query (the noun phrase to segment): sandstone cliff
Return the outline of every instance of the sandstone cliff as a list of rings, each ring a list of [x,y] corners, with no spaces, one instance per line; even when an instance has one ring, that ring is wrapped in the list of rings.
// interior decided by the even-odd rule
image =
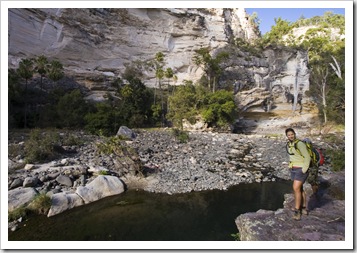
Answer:
[[[191,60],[195,49],[209,46],[213,49],[226,45],[229,38],[233,36],[249,40],[256,38],[257,34],[249,22],[249,17],[243,9],[72,9],[9,9],[9,67],[16,66],[22,57],[44,54],[49,57],[60,59],[66,67],[67,71],[82,78],[87,76],[98,75],[118,76],[123,69],[125,64],[137,60],[147,60],[153,58],[157,52],[163,52],[166,56],[167,66],[174,69],[179,79],[197,79],[200,70],[192,64]]]
[[[295,85],[302,93],[309,88],[309,72],[307,66],[307,53],[300,51],[283,48],[268,48],[257,55],[249,52],[238,44],[233,48],[229,42],[237,38],[250,43],[259,37],[259,32],[243,8],[235,9],[103,9],[74,9],[70,8],[60,9],[9,9],[9,22],[8,39],[9,43],[8,56],[9,68],[16,68],[22,58],[44,55],[50,59],[59,59],[63,64],[67,75],[96,93],[107,90],[111,80],[120,76],[128,63],[153,59],[157,52],[165,53],[166,67],[171,67],[178,79],[176,84],[181,84],[183,80],[197,81],[202,75],[204,71],[193,63],[192,58],[196,50],[202,47],[210,47],[213,53],[223,50],[228,51],[230,55],[230,61],[224,66],[224,73],[220,81],[226,85],[233,85],[237,91],[243,89],[262,88],[275,91],[282,100],[285,88],[290,89]],[[154,71],[144,71],[146,86],[155,86]],[[256,99],[255,105],[259,104],[266,99],[266,95]],[[248,108],[245,104],[241,108]]]

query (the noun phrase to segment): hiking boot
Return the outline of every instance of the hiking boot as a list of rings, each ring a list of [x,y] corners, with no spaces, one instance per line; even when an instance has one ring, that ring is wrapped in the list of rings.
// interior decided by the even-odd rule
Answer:
[[[304,215],[308,215],[308,211],[306,207],[303,207],[301,211],[301,214]]]
[[[294,212],[293,219],[298,221],[301,220],[301,212],[299,210],[295,210]]]

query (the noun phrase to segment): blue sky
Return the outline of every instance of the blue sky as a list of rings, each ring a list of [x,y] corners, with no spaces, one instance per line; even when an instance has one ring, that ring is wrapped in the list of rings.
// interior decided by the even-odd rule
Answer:
[[[330,11],[336,14],[340,14],[345,15],[345,8],[245,8],[246,12],[250,15],[255,11],[258,15],[259,20],[260,18],[260,30],[262,35],[269,31],[275,23],[274,18],[279,18],[280,16],[283,20],[287,20],[293,22],[299,19],[302,15],[306,18],[310,18],[314,16],[322,16],[326,11]]]

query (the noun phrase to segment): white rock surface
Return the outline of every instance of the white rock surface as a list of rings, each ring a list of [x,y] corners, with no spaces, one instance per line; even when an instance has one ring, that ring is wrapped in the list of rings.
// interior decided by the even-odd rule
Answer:
[[[75,76],[82,76],[102,75],[106,77],[119,76],[124,69],[124,64],[132,61],[153,59],[157,52],[163,52],[166,56],[166,67],[170,67],[175,71],[178,78],[178,83],[185,79],[195,81],[201,76],[202,72],[192,61],[192,57],[196,49],[203,47],[220,48],[227,44],[229,37],[233,36],[249,40],[257,38],[258,33],[255,27],[251,25],[249,18],[244,9],[137,9],[81,9],[57,9],[9,9],[9,67],[16,67],[23,56],[38,56],[42,54],[54,59],[59,59],[63,64],[68,72]],[[154,72],[146,72],[149,79],[148,86],[155,84]],[[83,84],[90,86],[90,82],[84,78]]]
[[[105,197],[119,194],[123,192],[124,192],[124,185],[120,180],[118,177],[112,176],[107,176],[99,175],[99,176],[86,186],[79,186],[76,191],[77,194],[83,199],[86,204],[92,202],[93,202]]]

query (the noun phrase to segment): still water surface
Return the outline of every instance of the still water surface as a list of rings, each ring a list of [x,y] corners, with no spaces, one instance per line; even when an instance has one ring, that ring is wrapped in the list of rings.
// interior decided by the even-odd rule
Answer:
[[[9,241],[231,241],[235,239],[230,234],[236,234],[238,230],[235,224],[236,217],[243,213],[256,211],[260,209],[275,210],[283,206],[283,194],[291,192],[291,182],[285,181],[260,183],[242,184],[232,187],[225,191],[216,190],[172,195],[152,193],[141,191],[128,191],[122,194],[110,197],[73,209],[52,217],[40,216],[32,217],[23,224],[20,229],[14,232],[9,231]]]

